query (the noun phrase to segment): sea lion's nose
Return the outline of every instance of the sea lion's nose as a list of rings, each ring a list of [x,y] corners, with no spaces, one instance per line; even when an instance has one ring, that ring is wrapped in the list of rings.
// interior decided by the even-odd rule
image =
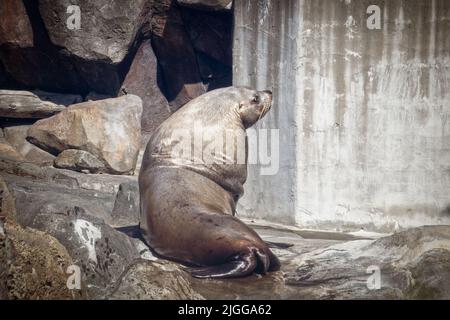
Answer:
[[[272,95],[272,91],[270,90],[264,90],[263,92],[267,93],[271,95]]]

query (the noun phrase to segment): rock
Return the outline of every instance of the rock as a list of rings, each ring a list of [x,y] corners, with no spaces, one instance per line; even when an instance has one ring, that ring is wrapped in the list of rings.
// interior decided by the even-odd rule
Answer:
[[[140,119],[142,111],[142,103],[139,97],[132,95],[126,95],[121,97],[96,101],[90,101],[70,106],[60,113],[50,118],[37,121],[28,131],[28,137],[29,141],[53,154],[57,154],[68,149],[78,149],[90,152],[104,163],[109,173],[120,174],[127,174],[132,173],[135,167],[140,145],[141,134],[140,125]]]
[[[103,163],[96,157],[90,153],[86,151],[74,149],[68,149],[63,151],[55,158],[54,163],[55,167],[59,168],[66,169],[83,172],[96,173],[105,172],[106,169]]]
[[[165,94],[173,112],[183,105],[206,91],[201,80],[197,64],[195,53],[181,17],[179,8],[174,6],[169,0],[158,2],[156,9],[156,13],[154,19],[152,42],[155,53],[161,66],[164,80]]]
[[[34,219],[31,225],[33,228],[44,231],[53,236],[64,245],[72,258],[75,265],[80,268],[83,281],[86,283],[87,291],[87,297],[97,299],[103,298],[114,286],[120,276],[134,260],[139,258],[139,254],[136,249],[132,241],[124,234],[89,216],[81,214],[63,215],[39,214]]]
[[[13,197],[0,176],[0,298],[5,299],[67,299],[80,298],[84,295],[82,290],[72,291],[66,286],[68,277],[66,273],[67,267],[73,264],[72,260],[63,246],[54,238],[42,232],[29,228],[23,228],[15,222],[16,214]]]
[[[68,186],[63,184],[42,180],[32,180],[27,178],[3,174],[4,179],[15,200],[15,206],[17,209],[17,221],[24,226],[29,226],[35,217],[40,214],[62,215],[81,214],[92,216],[107,222],[113,224],[112,215],[116,194],[102,192],[95,190],[87,190],[74,186]]]
[[[232,6],[232,0],[177,0],[178,3],[183,6],[199,9],[211,11],[227,10],[231,10]]]
[[[82,102],[83,100],[82,96],[77,94],[67,94],[48,92],[40,90],[33,90],[32,93],[38,96],[41,100],[48,101],[52,102],[58,105],[62,105],[66,106]]]
[[[13,219],[16,217],[15,202],[7,186],[7,185],[1,176],[0,177],[0,221],[4,222],[6,218]],[[0,233],[4,234],[4,230]],[[0,230],[0,231],[4,229],[3,228]]]
[[[125,300],[131,299],[148,300],[160,300],[164,299],[177,300],[197,300],[204,298],[194,290],[192,288],[189,281],[190,277],[187,273],[181,270],[176,264],[169,262],[162,262],[138,261],[130,266],[125,273],[121,277],[112,293],[106,298]]]
[[[12,299],[46,299],[79,299],[83,297],[83,290],[70,290],[67,285],[69,275],[66,272],[73,262],[67,251],[55,238],[44,233],[30,228],[23,228],[14,223],[6,222],[4,228],[6,237],[4,247],[5,254],[7,258],[4,273],[0,275],[0,282],[5,279],[7,291],[7,298]]]
[[[13,147],[28,161],[44,165],[53,164],[54,156],[46,152],[41,149],[30,143],[26,139],[28,130],[31,125],[20,125],[16,126],[6,127],[3,129],[6,141]]]
[[[21,47],[33,47],[33,31],[24,5],[22,0],[2,0],[2,4],[0,8],[0,45],[9,44]]]
[[[116,64],[120,62],[124,59],[138,32],[141,15],[143,12],[146,0],[139,0],[131,2],[116,0],[106,0],[94,1],[83,0],[77,1],[77,5],[80,11],[81,18],[80,28],[82,32],[76,29],[66,27],[70,16],[76,15],[75,11],[68,15],[68,8],[74,3],[69,0],[43,0],[39,2],[39,11],[51,41],[55,45],[66,49],[71,54],[79,58],[90,61],[102,60],[108,63]]]
[[[119,226],[134,225],[139,223],[140,202],[139,197],[139,187],[137,182],[127,182],[125,183],[121,183],[116,197],[112,214],[112,218],[115,226]]]
[[[17,161],[24,161],[25,159],[20,153],[3,138],[0,138],[0,159],[4,160],[8,160],[16,162]]]
[[[296,295],[305,296],[315,299],[374,299],[450,299],[450,271],[445,267],[450,260],[450,226],[427,226],[411,229],[376,240],[360,240],[347,242],[312,251],[296,258],[291,263],[297,266],[295,271],[286,273],[286,285],[297,288]],[[374,277],[378,271],[380,276],[379,288]]]
[[[204,12],[196,10],[186,9],[181,10],[181,11],[184,24],[189,35],[193,46],[195,50],[206,55],[225,66],[232,67],[232,21],[233,17],[231,13],[215,12]]]
[[[170,116],[171,112],[167,100],[161,92],[158,86],[158,64],[152,48],[150,40],[145,40],[140,46],[136,54],[126,77],[121,88],[121,94],[133,94],[138,96],[142,99],[143,105],[143,111],[141,121],[141,130],[146,133],[150,134],[166,119]]]
[[[122,183],[132,182],[137,183],[137,176],[132,176],[101,174],[85,174],[74,171],[49,167],[43,167],[28,161],[19,162],[6,160],[0,158],[0,173],[9,177],[12,182],[16,179],[27,179],[30,183],[39,182],[47,184],[54,184],[68,188],[74,189],[78,189],[108,194],[114,198],[119,189],[119,185]]]
[[[31,92],[25,91],[0,90],[0,117],[23,118],[32,118],[37,119],[49,117],[66,109],[65,107],[51,102],[42,100],[35,94]]]

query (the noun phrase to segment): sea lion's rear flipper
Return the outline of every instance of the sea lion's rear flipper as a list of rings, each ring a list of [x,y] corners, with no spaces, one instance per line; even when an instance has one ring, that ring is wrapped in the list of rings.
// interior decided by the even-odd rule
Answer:
[[[260,250],[253,248],[249,248],[247,252],[237,255],[232,261],[219,265],[186,269],[193,277],[200,278],[228,278],[243,277],[251,274],[255,271],[259,273],[264,273],[268,270],[270,261],[269,257]]]

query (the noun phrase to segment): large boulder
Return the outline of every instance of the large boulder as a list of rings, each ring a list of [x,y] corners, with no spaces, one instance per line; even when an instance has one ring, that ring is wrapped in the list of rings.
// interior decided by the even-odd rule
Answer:
[[[138,96],[142,99],[143,105],[143,111],[141,121],[141,129],[145,134],[150,134],[166,119],[170,116],[171,112],[167,100],[162,93],[158,85],[158,63],[152,48],[150,40],[145,40],[140,46],[136,54],[120,90],[122,94],[133,94]]]
[[[103,162],[109,173],[118,174],[127,174],[132,173],[135,167],[140,146],[141,132],[140,126],[142,109],[142,103],[139,97],[132,95],[126,95],[121,97],[95,101],[90,101],[70,106],[60,113],[50,118],[37,121],[28,131],[28,137],[29,141],[49,152],[56,155],[67,149],[78,149],[87,151]]]
[[[5,127],[3,130],[6,141],[20,153],[26,160],[40,164],[52,164],[55,157],[49,153],[44,151],[41,149],[30,143],[26,139],[28,130],[31,125],[19,125],[15,126]]]
[[[41,0],[39,3],[39,11],[51,41],[54,45],[65,48],[69,53],[79,58],[90,61],[101,60],[110,63],[116,64],[122,61],[125,57],[138,32],[140,20],[147,0],[124,1],[120,0],[101,0],[97,1],[81,0],[77,1],[76,4],[80,11],[81,22],[80,27],[81,31],[73,28],[68,28],[67,22],[71,16],[76,14],[75,10],[68,14],[68,8],[75,4],[70,0]]]
[[[165,93],[173,112],[189,101],[206,92],[206,89],[203,84],[200,75],[194,49],[182,19],[178,6],[174,5],[172,1],[166,0],[155,3],[155,13],[153,19],[152,42],[155,53],[161,66],[164,79]]]
[[[25,161],[25,158],[12,146],[7,142],[5,138],[1,137],[0,138],[0,159],[4,160],[15,161]]]
[[[31,118],[37,119],[46,118],[60,112],[65,109],[65,106],[56,104],[50,101],[43,100],[37,95],[31,92],[27,91],[4,90],[0,90],[0,117],[19,118]]]

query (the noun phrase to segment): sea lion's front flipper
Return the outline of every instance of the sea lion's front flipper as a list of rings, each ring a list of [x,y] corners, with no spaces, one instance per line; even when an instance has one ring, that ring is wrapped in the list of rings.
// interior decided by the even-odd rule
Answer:
[[[223,264],[211,266],[194,268],[187,268],[186,271],[190,273],[193,277],[200,278],[226,278],[243,277],[251,274],[256,268],[258,263],[257,258],[251,250],[247,253],[237,256],[234,260]]]

